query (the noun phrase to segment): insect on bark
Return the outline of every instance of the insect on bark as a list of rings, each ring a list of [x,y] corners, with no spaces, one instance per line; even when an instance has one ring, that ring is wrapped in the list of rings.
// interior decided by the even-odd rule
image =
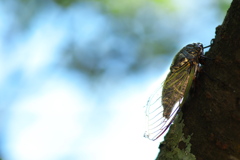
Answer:
[[[170,67],[170,71],[167,76],[163,84],[149,99],[146,105],[146,115],[147,123],[145,132],[144,137],[148,138],[152,140],[155,140],[161,136],[168,128],[172,124],[178,113],[181,107],[185,101],[188,95],[190,89],[200,67],[200,59],[204,57],[203,54],[204,54],[203,50],[209,46],[205,47],[200,43],[193,43],[185,46],[176,54]]]

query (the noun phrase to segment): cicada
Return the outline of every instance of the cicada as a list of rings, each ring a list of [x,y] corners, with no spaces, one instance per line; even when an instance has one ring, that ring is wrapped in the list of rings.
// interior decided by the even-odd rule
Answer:
[[[200,61],[204,56],[204,48],[208,48],[204,46],[200,43],[193,43],[185,46],[176,54],[170,67],[170,71],[167,76],[161,87],[150,97],[146,105],[146,117],[147,121],[146,130],[144,136],[152,140],[155,140],[161,136],[168,128],[172,124],[178,113],[181,107],[184,103],[187,97],[193,82],[200,68]]]

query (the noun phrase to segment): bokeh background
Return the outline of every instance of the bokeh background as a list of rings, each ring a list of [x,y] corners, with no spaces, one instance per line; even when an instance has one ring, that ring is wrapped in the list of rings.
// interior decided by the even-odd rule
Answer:
[[[118,1],[110,0],[71,0],[67,1],[61,0],[52,1],[48,0],[0,0],[0,107],[1,111],[0,122],[0,148],[2,160],[108,160],[112,159],[119,160],[125,159],[152,160],[157,156],[159,143],[162,139],[153,142],[143,137],[145,120],[144,113],[144,107],[148,98],[160,85],[169,68],[173,56],[184,46],[189,43],[198,42],[209,45],[211,40],[215,35],[215,27],[221,24],[230,4],[230,0],[125,0]]]

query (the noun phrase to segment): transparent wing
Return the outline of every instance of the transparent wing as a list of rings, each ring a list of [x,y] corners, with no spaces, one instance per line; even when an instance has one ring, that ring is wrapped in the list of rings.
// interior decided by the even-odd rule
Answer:
[[[181,97],[179,99],[174,105],[170,115],[169,118],[167,118],[163,116],[164,108],[162,105],[162,96],[161,98],[162,90],[162,86],[150,96],[147,103],[145,107],[146,107],[145,113],[146,115],[146,130],[144,136],[145,137],[150,139],[151,140],[155,140],[161,136],[169,127],[172,124],[178,113],[184,97],[184,95]],[[188,70],[190,66],[191,65],[185,65],[175,72],[170,78],[178,77],[182,77],[177,79],[172,83],[175,83],[179,85],[179,86],[184,85],[185,85],[186,81],[188,81],[190,72]],[[175,85],[171,85],[168,87],[172,87]]]
[[[144,136],[149,139],[151,140],[155,140],[161,136],[168,128],[171,125],[175,118],[179,110],[180,106],[180,104],[176,104],[169,118],[164,117],[163,114],[163,107],[160,105],[151,105],[151,107],[149,107],[149,104],[147,104],[146,115],[147,122],[146,129]]]

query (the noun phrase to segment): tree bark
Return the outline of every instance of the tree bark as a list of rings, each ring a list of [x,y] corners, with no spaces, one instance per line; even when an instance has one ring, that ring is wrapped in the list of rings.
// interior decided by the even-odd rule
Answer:
[[[156,160],[179,159],[216,160],[240,160],[240,0],[233,0],[233,1],[222,24],[216,28],[216,35],[210,49],[205,56],[213,59],[207,59],[202,67],[203,72],[200,72],[193,93],[189,97],[187,101],[183,106],[181,111],[165,138],[164,142],[159,145],[160,151]]]

